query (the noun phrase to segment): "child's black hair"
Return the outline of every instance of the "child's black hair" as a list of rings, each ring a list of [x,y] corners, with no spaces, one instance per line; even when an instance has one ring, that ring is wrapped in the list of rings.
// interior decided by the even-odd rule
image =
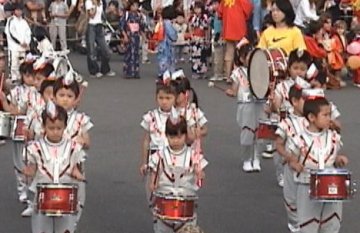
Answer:
[[[289,91],[289,100],[292,105],[293,105],[293,99],[298,100],[300,100],[302,97],[302,88],[296,84],[292,85]]]
[[[306,119],[309,120],[309,114],[314,114],[312,115],[316,116],[320,113],[322,105],[323,106],[329,106],[330,104],[327,99],[322,97],[320,97],[313,99],[309,99],[305,100],[303,111],[303,114]]]
[[[178,121],[175,123],[173,123],[169,117],[166,122],[165,133],[166,136],[174,136],[187,134],[187,124],[185,118],[182,116],[180,116]]]
[[[64,88],[70,90],[75,94],[75,98],[79,98],[78,97],[80,93],[80,88],[78,82],[75,81],[75,80],[69,85],[65,85],[64,81],[64,77],[61,77],[57,79],[54,84],[54,88],[53,92],[55,97],[57,93],[60,89]]]
[[[178,95],[181,93],[185,94],[187,90],[192,92],[192,103],[195,103],[196,107],[198,107],[198,99],[197,95],[195,91],[191,86],[189,79],[185,77],[176,80],[177,84],[176,86],[177,94]]]
[[[172,95],[177,96],[177,82],[173,80],[172,80],[168,83],[158,82],[156,85],[156,94],[157,94],[161,91],[165,92],[167,94],[174,94]]]
[[[195,1],[193,9],[198,8],[202,9],[201,10],[202,15],[204,12],[205,14],[205,6],[203,2],[201,1]]]
[[[33,62],[24,62],[20,64],[19,70],[21,77],[21,81],[22,85],[24,83],[23,76],[26,75],[32,75],[33,73]]]
[[[55,118],[52,118],[48,113],[46,109],[43,111],[41,115],[43,124],[45,126],[48,119],[52,121],[53,122],[57,120],[64,122],[65,127],[67,126],[68,116],[67,112],[66,111],[63,107],[56,105],[55,104],[56,108],[56,114]]]
[[[274,3],[285,16],[284,20],[287,26],[290,27],[294,26],[294,24],[295,16],[296,16],[292,6],[289,0],[275,0],[272,2],[272,6]]]
[[[55,81],[56,80],[52,80],[44,79],[46,80],[42,81],[39,92],[43,97],[44,91],[45,93],[46,88],[50,87],[54,87]]]
[[[173,6],[168,6],[164,8],[163,8],[161,12],[161,15],[163,19],[167,19],[170,20],[174,19],[176,16],[176,11]]]
[[[312,61],[312,58],[309,52],[305,50],[295,49],[290,52],[288,60],[288,67],[290,70],[291,65],[295,63],[305,63],[307,67],[309,67]]]
[[[310,21],[307,26],[306,31],[306,35],[308,36],[312,36],[321,30],[323,26],[323,22],[319,20],[315,21],[314,20],[310,20]]]
[[[39,74],[44,77],[46,78],[50,76],[50,74],[54,71],[54,67],[51,63],[47,63],[43,66],[45,67],[39,68],[41,69],[34,70],[35,74]]]
[[[249,44],[245,44],[240,47],[235,49],[234,59],[234,63],[237,67],[245,65],[239,60],[242,59],[246,59],[247,55],[253,50],[253,46]]]

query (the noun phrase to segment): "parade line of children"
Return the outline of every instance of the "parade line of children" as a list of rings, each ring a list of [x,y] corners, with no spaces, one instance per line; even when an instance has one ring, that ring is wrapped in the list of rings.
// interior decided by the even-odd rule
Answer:
[[[31,228],[33,233],[54,232],[61,233],[74,232],[80,219],[85,202],[85,186],[86,182],[84,167],[86,159],[86,151],[90,146],[89,130],[94,126],[86,114],[77,111],[83,89],[75,79],[74,73],[70,71],[64,76],[56,76],[52,61],[39,56],[24,53],[20,56],[18,53],[9,58],[10,75],[11,85],[5,82],[5,73],[2,73],[0,96],[1,110],[4,116],[11,116],[13,124],[11,136],[13,147],[13,154],[14,168],[17,185],[18,200],[26,205],[25,210],[20,214],[24,217],[31,217]],[[22,42],[12,40],[13,48],[20,47],[26,50],[29,46],[30,36],[25,32],[17,32],[18,34],[11,34],[11,27],[8,40],[18,37]],[[70,191],[68,198],[55,190],[64,189]],[[73,200],[73,206],[70,211],[64,208],[69,200]],[[60,211],[55,209],[61,206]],[[59,202],[57,204],[50,201]],[[22,21],[21,17],[17,19]]]

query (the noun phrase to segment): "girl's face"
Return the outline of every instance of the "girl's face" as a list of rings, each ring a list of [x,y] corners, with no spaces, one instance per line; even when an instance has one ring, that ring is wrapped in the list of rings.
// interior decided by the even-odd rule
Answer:
[[[35,76],[34,81],[34,85],[38,91],[39,90],[40,90],[41,85],[43,81],[46,77],[39,73],[36,73]]]
[[[70,111],[71,110],[75,107],[76,99],[75,93],[70,89],[62,88],[58,90],[55,96],[55,103],[60,106],[64,108],[66,111]]]
[[[332,20],[330,19],[326,19],[323,25],[324,30],[328,32],[331,31],[332,25]]]
[[[33,86],[34,84],[34,76],[31,74],[23,74],[23,83],[27,85],[28,86]]]
[[[46,134],[47,138],[50,142],[57,143],[61,141],[65,128],[65,124],[63,121],[57,120],[53,121],[49,119],[46,119],[44,126],[45,136]]]
[[[53,87],[51,86],[47,86],[49,87],[46,87],[43,93],[43,100],[44,98],[45,102],[48,102],[50,100],[52,101],[54,99],[53,92]]]
[[[195,6],[194,11],[196,15],[200,15],[202,13],[202,9],[200,7],[196,7]]]
[[[327,129],[330,127],[331,117],[331,109],[330,105],[326,105],[328,106],[322,106],[320,107],[320,111],[316,116],[312,114],[309,115],[309,120],[317,129],[322,130]]]
[[[303,110],[304,102],[305,102],[303,98],[299,98],[301,99],[293,99],[292,104],[294,108],[298,113],[302,115],[303,114]]]
[[[295,79],[297,77],[305,78],[306,77],[306,73],[308,68],[306,64],[307,63],[301,62],[293,62],[289,68],[289,74],[291,78]]]
[[[341,27],[337,27],[336,30],[336,32],[340,35],[344,35],[345,33],[345,28],[344,28],[340,26]]]
[[[186,134],[180,134],[173,136],[171,135],[167,135],[168,142],[171,149],[177,151],[181,150],[185,145],[186,139]]]
[[[276,23],[280,23],[284,21],[285,19],[285,15],[278,7],[275,3],[274,3],[271,8],[271,14],[274,22]]]
[[[187,90],[185,93],[181,93],[177,95],[176,101],[176,105],[180,105],[185,104],[188,100],[187,96],[188,96],[187,92],[188,94]]]
[[[174,94],[170,93],[166,93],[165,91],[161,90],[157,93],[156,98],[156,100],[159,107],[162,111],[166,112],[170,112],[173,105],[174,107],[175,103],[176,98]]]
[[[316,40],[316,41],[320,42],[323,41],[324,37],[324,29],[320,29],[319,31],[314,34],[314,36]]]

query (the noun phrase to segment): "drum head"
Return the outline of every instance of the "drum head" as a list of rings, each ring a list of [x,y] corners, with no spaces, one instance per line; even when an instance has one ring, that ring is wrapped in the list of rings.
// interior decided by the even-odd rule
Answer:
[[[258,99],[263,99],[267,96],[270,82],[270,71],[268,67],[268,61],[265,53],[260,49],[255,49],[251,55],[249,63],[248,75],[249,81],[250,89],[255,97]]]

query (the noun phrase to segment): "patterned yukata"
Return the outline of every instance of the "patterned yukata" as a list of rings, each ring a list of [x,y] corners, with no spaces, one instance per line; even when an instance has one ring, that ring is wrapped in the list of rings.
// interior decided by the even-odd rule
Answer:
[[[190,20],[190,28],[192,29],[193,33],[193,39],[191,43],[191,65],[192,73],[195,74],[200,75],[204,75],[207,71],[207,56],[206,51],[207,47],[205,43],[206,31],[210,23],[207,15],[205,14],[204,14],[200,16],[194,15]]]
[[[158,64],[159,68],[158,77],[162,77],[165,71],[175,72],[175,58],[173,42],[174,44],[177,40],[177,34],[176,30],[169,19],[164,19],[163,21],[164,33],[164,39],[158,44],[157,49],[158,52],[157,55]]]
[[[298,224],[296,198],[298,185],[294,180],[294,173],[293,169],[289,167],[288,162],[284,166],[284,181],[283,194],[285,207],[287,212],[288,220],[288,227],[291,232],[295,232],[299,228]],[[305,117],[300,116],[290,113],[287,117],[280,122],[276,131],[276,135],[280,137],[284,140],[285,144],[285,148],[288,148],[290,141],[294,137],[301,134],[307,126],[308,122]]]
[[[199,168],[203,170],[208,164],[208,162],[202,154],[196,155],[194,150],[192,148],[185,145],[180,151],[173,151],[170,147],[166,147],[151,155],[149,159],[149,166],[153,172],[157,173],[158,179],[158,184],[154,192],[154,196],[179,197],[197,197],[196,193],[199,188],[196,183],[196,179],[194,165],[198,164]],[[167,220],[162,220],[155,216],[154,227],[154,233],[174,233],[186,225],[196,225],[197,221],[197,216],[195,212],[192,220],[185,222],[179,222]],[[156,212],[154,208],[154,213]]]
[[[320,132],[311,132],[305,128],[302,134],[293,138],[288,148],[297,156],[300,158],[299,162],[304,165],[304,170],[298,176],[294,172],[294,179],[298,186],[296,200],[297,206],[298,222],[300,229],[299,233],[335,233],[339,232],[342,219],[342,202],[319,202],[310,199],[310,171],[313,169],[334,169],[334,163],[337,155],[342,145],[341,138],[335,131],[329,130],[324,130]]]
[[[144,32],[146,25],[145,25],[143,16],[139,12],[135,12],[127,11],[121,19],[119,24],[120,30],[124,31],[127,34],[129,41],[126,47],[124,58],[124,65],[123,69],[124,73],[127,78],[136,78],[140,77],[139,72],[140,55],[139,54],[141,33]]]
[[[37,203],[37,185],[41,183],[54,184],[68,183],[80,185],[82,183],[72,178],[71,173],[75,166],[84,159],[85,153],[82,149],[81,145],[74,142],[68,139],[63,138],[59,143],[52,143],[46,137],[31,143],[27,148],[30,163],[36,165],[37,170],[32,183],[29,189],[35,194],[34,203]],[[35,233],[52,232],[61,233],[65,232],[72,233],[75,231],[77,215],[67,215],[65,216],[52,218],[35,211],[31,217],[32,232]],[[80,194],[78,191],[78,201]],[[80,202],[77,209],[79,209]]]

